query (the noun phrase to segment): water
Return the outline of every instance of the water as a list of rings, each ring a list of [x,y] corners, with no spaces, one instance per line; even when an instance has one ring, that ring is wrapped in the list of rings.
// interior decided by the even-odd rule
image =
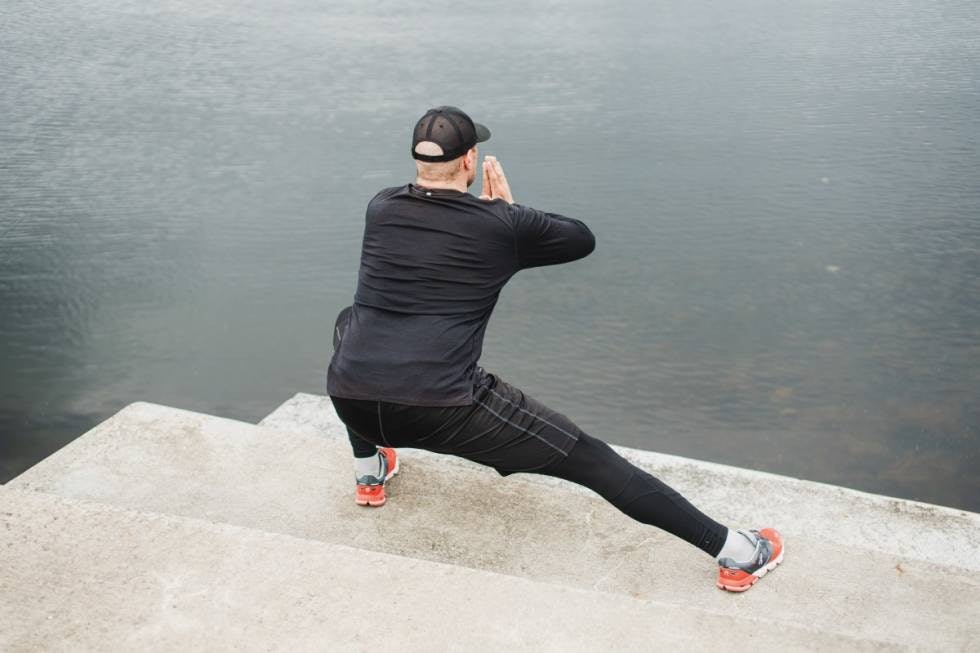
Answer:
[[[33,2],[6,0],[0,13],[0,481],[10,478],[133,400],[145,400],[254,421],[299,390],[322,394],[334,315],[353,297],[365,202],[379,189],[411,180],[410,128],[428,106],[460,105],[495,132],[481,151],[500,157],[519,202],[585,219],[597,236],[596,252],[580,263],[519,273],[504,292],[488,331],[483,365],[610,441],[980,511],[980,13],[974,0],[908,2],[822,1],[473,3],[391,2]]]

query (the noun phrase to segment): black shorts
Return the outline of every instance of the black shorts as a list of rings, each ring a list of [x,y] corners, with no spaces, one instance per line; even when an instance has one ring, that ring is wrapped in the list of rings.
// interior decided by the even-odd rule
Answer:
[[[331,397],[335,409],[346,426],[363,439],[380,446],[419,448],[439,453],[455,455],[494,468],[503,476],[519,472],[537,472],[550,468],[564,460],[583,432],[566,416],[550,409],[517,388],[478,367],[473,404],[462,406],[415,406],[383,401]]]

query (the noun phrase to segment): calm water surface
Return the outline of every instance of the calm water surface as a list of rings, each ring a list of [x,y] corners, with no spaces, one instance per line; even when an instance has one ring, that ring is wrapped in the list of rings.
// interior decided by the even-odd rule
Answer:
[[[598,237],[593,256],[566,266],[521,272],[504,291],[488,332],[482,365],[575,419],[587,432],[610,441],[980,511],[980,5],[973,0],[871,1],[602,2],[478,3],[387,2],[4,1],[0,13],[0,482],[12,477],[133,400],[145,400],[254,421],[300,390],[323,394],[333,317],[353,296],[365,202],[380,188],[407,182],[415,170],[408,154],[411,125],[429,105],[456,103],[490,126],[495,137],[480,150],[501,158],[519,202],[585,219]]]

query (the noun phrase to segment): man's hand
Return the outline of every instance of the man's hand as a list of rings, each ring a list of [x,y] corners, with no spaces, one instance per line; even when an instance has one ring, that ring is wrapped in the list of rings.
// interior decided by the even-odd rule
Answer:
[[[508,183],[503,171],[502,167],[496,157],[488,155],[484,157],[483,165],[482,192],[479,199],[485,200],[502,199],[510,204],[514,203],[513,197]]]

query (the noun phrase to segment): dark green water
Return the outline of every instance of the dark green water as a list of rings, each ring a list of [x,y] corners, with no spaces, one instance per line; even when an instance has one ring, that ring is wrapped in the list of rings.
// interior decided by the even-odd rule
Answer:
[[[323,394],[333,318],[354,292],[364,205],[379,188],[411,181],[410,128],[426,107],[447,103],[461,105],[495,132],[481,151],[502,160],[518,201],[584,219],[598,236],[595,254],[572,265],[523,272],[505,289],[488,333],[482,365],[570,416],[589,433],[610,441],[980,511],[980,6],[972,0],[879,1],[585,2],[434,4],[430,2],[33,2],[5,0],[0,15],[0,482],[17,474],[133,400],[144,400],[254,421],[299,390]]]

